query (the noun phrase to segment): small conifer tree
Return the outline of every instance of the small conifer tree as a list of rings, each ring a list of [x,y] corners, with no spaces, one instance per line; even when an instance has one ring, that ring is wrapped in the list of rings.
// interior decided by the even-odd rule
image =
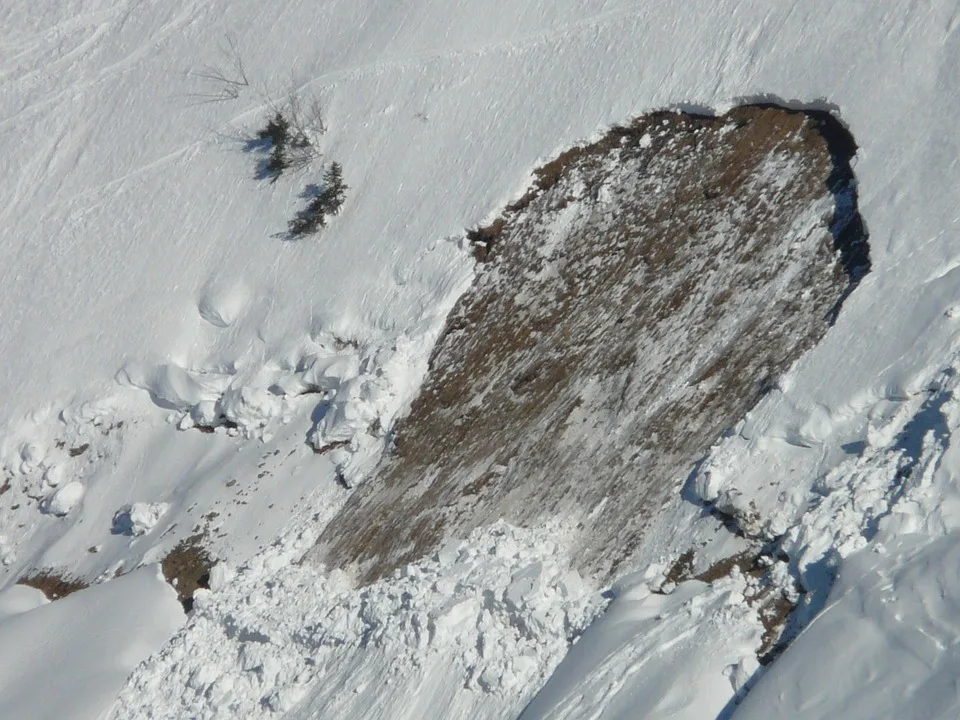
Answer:
[[[273,183],[289,165],[287,150],[290,136],[289,122],[281,112],[277,111],[273,118],[269,120],[265,128],[261,129],[258,134],[260,140],[270,140],[272,147],[270,158],[263,167],[267,175],[272,177]]]
[[[343,180],[342,167],[339,163],[333,162],[324,175],[322,189],[310,202],[307,207],[288,223],[289,234],[293,236],[301,236],[315,233],[325,226],[327,217],[338,214],[344,201],[348,187]]]
[[[348,186],[344,182],[342,172],[342,166],[334,161],[324,175],[323,182],[323,189],[317,198],[321,210],[324,215],[337,215],[343,203]]]
[[[289,122],[284,116],[282,112],[277,111],[272,119],[269,120],[265,128],[260,130],[258,134],[259,138],[264,140],[269,139],[274,146],[286,145],[289,137]]]

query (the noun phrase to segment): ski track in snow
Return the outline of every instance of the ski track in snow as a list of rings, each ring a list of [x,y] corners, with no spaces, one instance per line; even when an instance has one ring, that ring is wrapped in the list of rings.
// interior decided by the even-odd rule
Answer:
[[[519,712],[566,650],[568,637],[553,626],[537,638],[536,667],[512,668],[519,613],[497,615],[491,633],[502,642],[479,664],[454,642],[421,654],[404,639],[368,650],[345,634],[344,665],[373,684],[381,670],[413,657],[391,689],[355,685],[322,662],[297,675],[289,668],[318,650],[296,634],[322,608],[356,611],[357,594],[322,573],[291,567],[294,539],[332,515],[347,496],[334,477],[360,482],[415,392],[443,317],[470,281],[471,263],[458,244],[463,228],[482,222],[524,189],[537,162],[620,121],[659,106],[725,109],[745,97],[837,107],[859,143],[860,209],[870,229],[874,270],[846,303],[836,326],[709,456],[691,489],[735,514],[752,533],[779,540],[807,593],[808,614],[822,606],[834,574],[842,578],[825,612],[757,685],[743,716],[776,717],[767,698],[782,697],[785,718],[808,696],[831,718],[856,705],[874,689],[834,682],[855,663],[823,664],[826,629],[870,661],[898,718],[957,711],[948,695],[918,691],[923,679],[951,676],[950,651],[916,635],[953,632],[936,618],[912,630],[879,615],[858,560],[887,547],[880,573],[916,588],[893,603],[906,616],[956,583],[939,582],[960,511],[951,436],[956,426],[956,212],[960,143],[952,129],[960,112],[960,17],[953,2],[850,4],[740,0],[713,2],[446,2],[282,4],[88,1],[11,4],[0,11],[0,141],[8,150],[0,160],[0,277],[5,335],[0,351],[0,489],[0,583],[9,584],[30,567],[65,567],[93,578],[154,561],[196,527],[207,532],[215,555],[244,570],[210,596],[176,639],[135,674],[122,702],[139,686],[157,714],[188,706],[213,714],[217,679],[238,674],[233,701],[252,711],[395,717],[418,687],[421,715],[450,703],[449,717]],[[682,585],[672,600],[646,594],[663,564],[714,529],[693,504],[668,506],[641,562],[653,563],[594,626],[596,654],[571,654],[566,687],[584,687],[579,707],[549,684],[529,715],[563,707],[612,716],[637,711],[631,693],[658,687],[664,703],[649,705],[650,718],[723,714],[752,673],[753,619],[736,616],[737,580],[705,588]],[[321,169],[262,186],[252,179],[256,158],[239,148],[290,84],[321,97],[329,130],[320,143],[327,159],[343,162],[350,191],[344,211],[318,240],[289,245],[271,238],[298,208],[297,194]],[[225,619],[250,596],[260,598],[256,627],[266,623],[280,668],[273,679],[232,638],[234,657],[191,641],[223,637]],[[235,35],[253,84],[235,101],[197,104],[189,98],[211,89],[189,73],[215,62],[224,33]],[[523,563],[514,556],[493,568],[475,559],[465,588],[422,591],[424,618],[452,594],[472,597],[512,581]],[[312,362],[336,338],[357,348],[357,369],[331,376],[323,397],[302,394]],[[181,620],[166,611],[141,649],[84,698],[94,716],[119,688],[120,679]],[[321,588],[314,605],[298,595],[277,629],[262,617],[274,582]],[[555,589],[564,564],[542,557],[543,537],[500,529],[525,547],[520,560],[545,562],[545,587]],[[898,675],[891,643],[915,648],[931,668]],[[210,420],[211,407],[224,409],[233,424],[208,435],[173,428]],[[855,605],[862,593],[878,633],[856,645]],[[545,613],[596,607],[557,593],[537,600]],[[632,645],[614,648],[618,601],[636,634]],[[60,655],[85,663],[83,633],[61,639]],[[658,665],[633,660],[658,651],[685,670],[665,679]],[[43,690],[20,696],[19,714],[42,718]],[[481,667],[495,667],[511,687],[480,687]],[[116,513],[136,508],[142,521],[112,533]],[[461,572],[442,560],[423,561],[432,579]],[[54,603],[0,620],[0,635],[13,626]],[[914,581],[902,574],[919,557],[932,569]],[[348,450],[316,457],[328,440],[348,442]],[[341,693],[324,696],[322,675],[329,671]],[[119,608],[143,601],[129,598],[119,582],[114,588]],[[905,533],[918,533],[917,551],[899,549]],[[49,684],[37,653],[36,689]],[[645,617],[649,607],[662,608],[663,623]],[[666,648],[665,629],[685,640]],[[410,616],[385,614],[384,627]],[[191,659],[173,670],[178,651]]]

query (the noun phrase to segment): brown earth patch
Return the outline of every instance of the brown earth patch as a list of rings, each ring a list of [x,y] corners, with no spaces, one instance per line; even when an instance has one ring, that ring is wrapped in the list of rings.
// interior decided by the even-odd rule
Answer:
[[[757,655],[759,661],[763,664],[768,664],[779,646],[790,615],[798,605],[771,578],[768,568],[774,561],[763,554],[745,552],[718,561],[705,571],[695,576],[697,580],[712,583],[722,578],[729,577],[736,567],[740,574],[754,581],[745,597],[747,604],[757,612],[757,616],[764,629]]]
[[[773,581],[768,569],[775,561],[763,552],[747,551],[719,560],[702,572],[694,575],[694,551],[688,550],[680,555],[665,575],[664,590],[671,590],[677,585],[687,580],[694,579],[710,584],[731,576],[735,570],[750,581],[745,596],[745,601],[755,612],[764,630],[761,636],[761,644],[757,651],[757,659],[764,665],[768,664],[780,654],[785,646],[782,642],[790,615],[797,606],[797,602],[791,599],[786,592]]]
[[[213,562],[201,542],[206,538],[202,532],[182,539],[162,561],[161,568],[165,578],[177,591],[179,599],[186,613],[193,609],[193,594],[199,588],[207,589],[209,585],[209,575]]]
[[[481,268],[473,287],[458,301],[432,354],[427,380],[408,417],[397,427],[395,448],[323,533],[313,556],[330,566],[357,565],[361,579],[371,581],[435,549],[440,542],[501,518],[523,526],[558,516],[575,519],[582,533],[578,569],[609,578],[641,545],[647,523],[713,442],[777,385],[778,378],[826,332],[841,303],[869,266],[869,249],[856,206],[855,182],[848,162],[856,145],[837,121],[825,115],[749,105],[717,118],[661,112],[613,129],[597,143],[571,149],[537,171],[535,185],[491,226],[470,232]]]
[[[16,584],[28,586],[40,590],[51,601],[60,599],[89,586],[87,582],[52,569],[44,569],[19,579]]]

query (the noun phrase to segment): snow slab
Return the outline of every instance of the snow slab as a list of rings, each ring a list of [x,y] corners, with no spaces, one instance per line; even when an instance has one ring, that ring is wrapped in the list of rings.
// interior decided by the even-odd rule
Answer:
[[[64,718],[97,718],[106,712],[131,671],[160,647],[183,622],[184,616],[175,592],[165,583],[157,565],[138,570],[118,579],[90,587],[55,602],[44,604],[0,619],[0,703],[0,717],[60,720]]]

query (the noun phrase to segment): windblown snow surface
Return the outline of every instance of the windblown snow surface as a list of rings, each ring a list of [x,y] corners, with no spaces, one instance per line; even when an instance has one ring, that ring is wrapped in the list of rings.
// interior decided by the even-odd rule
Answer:
[[[960,361],[960,202],[960,9],[950,1],[854,3],[758,0],[342,1],[270,3],[180,0],[41,0],[0,7],[0,281],[0,398],[0,716],[5,717],[741,717],[957,717],[955,540],[960,510],[952,432],[960,423],[955,389]],[[559,523],[524,529],[494,523],[361,589],[347,570],[297,563],[337,512],[379,459],[394,423],[411,405],[446,316],[474,276],[463,230],[489,220],[530,185],[532,170],[576,142],[596,139],[611,126],[660,107],[715,112],[756,100],[831,110],[856,137],[860,211],[870,229],[872,271],[846,301],[834,326],[718,444],[655,518],[631,566],[609,588],[571,571],[578,530]],[[756,579],[736,569],[721,578],[674,583],[670,570],[681,553],[696,548],[696,573],[754,543],[769,544],[773,573],[799,604],[793,623],[805,629],[772,665],[757,667],[763,628],[747,601]],[[250,140],[291,93],[322,106],[326,132],[316,138],[324,158],[271,182],[255,179],[262,154]],[[342,163],[350,189],[341,212],[318,237],[294,243],[277,237],[330,160]],[[184,538],[199,535],[217,563],[187,618],[150,567]],[[101,583],[48,605],[16,580],[47,569]],[[703,502],[723,510],[745,537],[736,537],[703,510]]]

